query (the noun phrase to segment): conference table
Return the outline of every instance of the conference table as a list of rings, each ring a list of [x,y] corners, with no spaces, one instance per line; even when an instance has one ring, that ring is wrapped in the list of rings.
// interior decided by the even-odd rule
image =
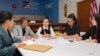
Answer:
[[[100,44],[96,43],[89,43],[82,40],[83,41],[77,41],[71,42],[67,39],[64,39],[58,36],[57,37],[56,39],[49,39],[40,37],[40,38],[35,40],[34,42],[33,40],[30,42],[33,42],[33,44],[48,45],[52,46],[53,47],[49,50],[45,52],[41,52],[29,50],[21,48],[19,48],[19,50],[23,56],[100,56]]]

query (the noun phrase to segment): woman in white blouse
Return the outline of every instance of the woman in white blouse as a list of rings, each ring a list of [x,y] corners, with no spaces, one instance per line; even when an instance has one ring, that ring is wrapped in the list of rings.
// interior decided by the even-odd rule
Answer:
[[[36,34],[41,37],[50,37],[55,35],[53,28],[50,26],[49,25],[49,20],[48,19],[44,19],[43,21],[43,25],[40,27],[38,28],[40,29],[38,29]]]

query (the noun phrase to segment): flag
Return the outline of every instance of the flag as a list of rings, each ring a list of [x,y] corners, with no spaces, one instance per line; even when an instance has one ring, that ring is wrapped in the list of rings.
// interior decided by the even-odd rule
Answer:
[[[91,5],[90,12],[90,19],[92,19],[94,15],[98,13],[98,10],[96,0],[92,0],[91,3],[90,7]]]

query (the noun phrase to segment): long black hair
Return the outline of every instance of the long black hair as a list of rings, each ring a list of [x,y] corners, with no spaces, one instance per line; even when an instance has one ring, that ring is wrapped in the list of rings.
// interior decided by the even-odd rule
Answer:
[[[5,11],[0,11],[0,24],[2,24],[7,20],[11,20],[13,15],[12,14],[12,13]]]
[[[97,42],[100,43],[100,14],[96,14],[95,17],[95,19],[97,23]]]

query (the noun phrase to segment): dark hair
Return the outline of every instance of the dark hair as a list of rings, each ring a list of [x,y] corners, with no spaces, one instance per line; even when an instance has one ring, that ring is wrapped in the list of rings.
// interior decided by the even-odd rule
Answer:
[[[11,20],[13,15],[12,14],[12,13],[5,11],[0,11],[0,24],[2,24],[7,20]]]
[[[95,19],[97,23],[97,42],[100,43],[100,14],[96,14],[95,17]]]
[[[75,17],[74,13],[70,14],[69,14],[68,18],[72,19],[75,23],[73,24],[75,24],[79,23],[77,21],[76,15]]]
[[[24,20],[29,21],[25,18],[27,17],[21,17],[20,20],[21,25],[22,24]]]

